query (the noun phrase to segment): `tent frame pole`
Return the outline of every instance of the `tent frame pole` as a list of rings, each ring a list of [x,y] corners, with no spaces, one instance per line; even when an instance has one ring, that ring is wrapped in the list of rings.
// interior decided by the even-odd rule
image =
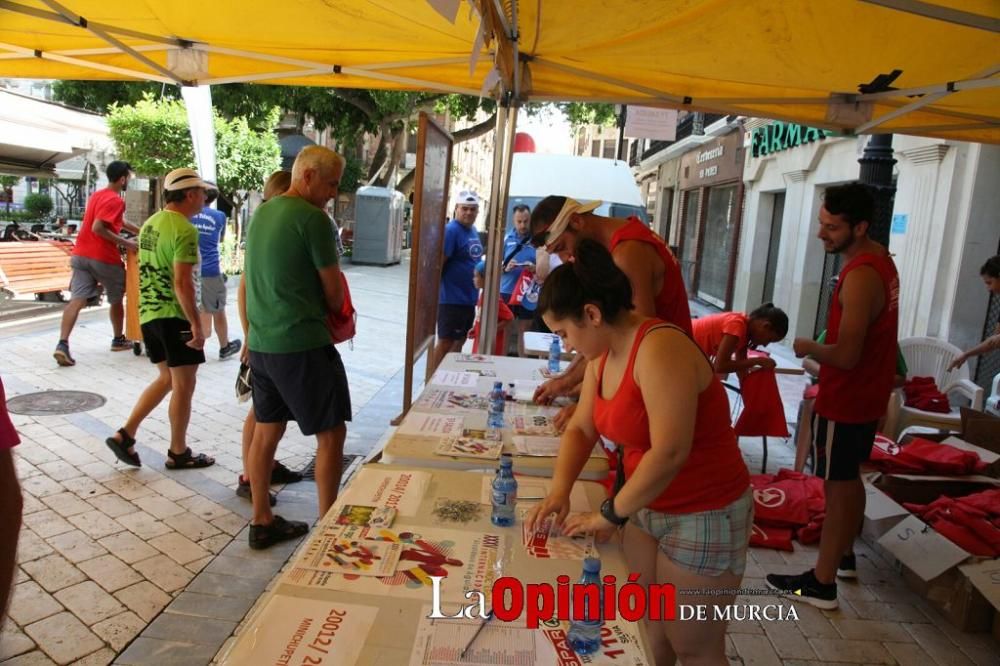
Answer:
[[[502,256],[506,225],[506,214],[511,166],[518,111],[518,107],[512,101],[510,95],[505,95],[506,99],[499,104],[494,142],[494,154],[487,241],[485,256],[486,272],[484,279],[483,299],[480,315],[480,332],[478,349],[480,354],[492,354],[497,332],[497,319]]]

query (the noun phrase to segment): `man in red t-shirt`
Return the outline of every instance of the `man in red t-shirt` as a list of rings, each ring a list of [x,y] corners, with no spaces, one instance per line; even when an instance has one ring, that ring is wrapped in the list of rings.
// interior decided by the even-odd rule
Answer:
[[[636,217],[611,218],[593,214],[601,201],[582,203],[563,196],[548,196],[538,204],[531,216],[532,244],[560,257],[564,261],[571,261],[578,240],[589,239],[600,243],[610,250],[615,263],[629,278],[636,313],[643,316],[657,317],[681,328],[690,335],[692,328],[687,294],[678,262],[663,240]],[[536,402],[549,402],[559,395],[577,395],[584,376],[585,360],[578,357],[562,375],[541,385],[534,396]],[[556,418],[558,426],[566,423],[572,408],[567,408]]]
[[[866,496],[858,466],[869,459],[879,419],[885,411],[895,379],[899,285],[896,269],[886,247],[869,238],[868,231],[876,206],[869,187],[856,183],[827,188],[819,215],[819,237],[828,253],[841,255],[845,263],[831,299],[827,333],[823,344],[808,338],[796,338],[793,346],[797,357],[810,356],[820,364],[819,393],[816,399],[812,429],[816,462],[815,474],[824,479],[826,511],[816,568],[799,575],[768,575],[765,580],[772,589],[795,594],[794,598],[824,609],[838,608],[836,578],[857,578],[852,545],[863,521]]]
[[[120,236],[122,229],[138,235],[139,228],[124,221],[125,204],[122,195],[131,176],[131,166],[125,161],[112,161],[107,168],[108,186],[96,192],[89,198],[82,224],[77,237],[71,261],[72,274],[70,283],[71,299],[63,313],[58,344],[53,355],[60,366],[71,366],[76,364],[70,353],[68,340],[80,312],[91,299],[99,296],[103,286],[110,306],[109,314],[113,330],[111,351],[131,350],[133,344],[123,335],[124,317],[123,299],[125,288],[125,273],[118,247],[137,249],[136,243]]]

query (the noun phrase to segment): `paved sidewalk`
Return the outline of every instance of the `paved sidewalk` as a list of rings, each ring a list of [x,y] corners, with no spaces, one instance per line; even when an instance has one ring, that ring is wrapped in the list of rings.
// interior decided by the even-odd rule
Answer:
[[[2,666],[139,664],[199,666],[210,662],[298,545],[294,543],[262,552],[250,551],[245,542],[249,504],[233,494],[240,467],[240,429],[247,407],[236,403],[233,393],[237,360],[217,361],[217,341],[207,344],[208,361],[200,370],[189,436],[192,448],[216,456],[217,466],[203,470],[169,471],[162,466],[169,432],[165,402],[141,428],[137,439],[144,466],[137,470],[116,464],[103,439],[122,424],[137,395],[156,372],[144,357],[106,351],[111,337],[105,310],[82,317],[70,341],[78,366],[58,369],[51,357],[59,324],[54,318],[19,327],[0,327],[4,354],[0,369],[9,397],[49,388],[98,392],[109,400],[103,407],[86,413],[41,417],[13,416],[24,442],[15,451],[24,491],[25,525],[21,535],[15,595],[0,646]],[[989,637],[962,634],[903,586],[894,569],[861,543],[859,565],[863,583],[842,585],[840,611],[824,612],[797,603],[799,623],[739,622],[732,624],[726,645],[732,664],[757,664],[997,664],[998,647]],[[354,349],[341,348],[351,385],[354,415],[344,453],[364,456],[374,449],[401,406],[408,263],[390,268],[346,266],[360,320]],[[797,545],[794,554],[753,549],[743,587],[761,587],[765,573],[796,573],[813,564],[815,551]],[[315,484],[304,482],[279,489],[277,512],[287,517],[313,521],[316,517]],[[291,468],[300,468],[312,457],[314,445],[292,424],[277,453]],[[791,466],[794,454],[789,443],[770,439],[768,471]],[[781,378],[788,419],[794,420],[803,379]],[[761,467],[760,439],[740,442],[753,473]],[[231,288],[230,321],[232,332],[239,331]]]

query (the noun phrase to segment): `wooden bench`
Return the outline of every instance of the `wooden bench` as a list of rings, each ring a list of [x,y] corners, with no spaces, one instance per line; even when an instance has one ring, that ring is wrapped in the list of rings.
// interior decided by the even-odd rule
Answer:
[[[70,259],[74,245],[68,241],[38,241],[0,242],[0,287],[6,297],[18,297],[27,295],[68,290],[71,274]]]

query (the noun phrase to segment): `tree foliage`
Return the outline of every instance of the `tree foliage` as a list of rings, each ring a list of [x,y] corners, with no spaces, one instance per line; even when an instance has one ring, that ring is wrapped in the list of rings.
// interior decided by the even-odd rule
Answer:
[[[172,169],[194,166],[194,155],[185,105],[178,99],[156,99],[147,94],[132,105],[112,104],[108,111],[107,121],[110,135],[120,159],[130,163],[133,169],[141,175],[155,178],[162,177]]]

